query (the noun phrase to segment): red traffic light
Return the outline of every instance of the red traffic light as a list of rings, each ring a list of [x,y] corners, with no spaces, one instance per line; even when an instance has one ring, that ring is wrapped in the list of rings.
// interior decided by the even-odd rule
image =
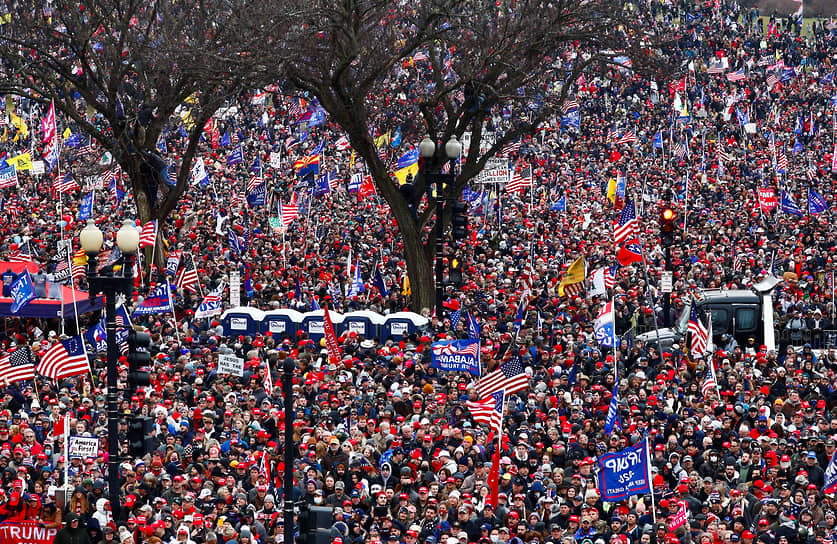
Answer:
[[[662,213],[662,217],[664,221],[669,221],[673,220],[675,215],[674,211],[670,208],[669,209],[668,207],[663,209]]]
[[[674,231],[675,229],[676,212],[670,206],[666,205],[661,209],[660,214],[660,225],[661,231],[669,233]]]

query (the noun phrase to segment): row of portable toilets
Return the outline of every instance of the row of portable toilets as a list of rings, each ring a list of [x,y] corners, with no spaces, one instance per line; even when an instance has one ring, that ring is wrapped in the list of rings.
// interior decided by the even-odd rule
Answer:
[[[293,338],[297,336],[298,331],[304,331],[311,339],[318,341],[324,336],[323,325],[324,310],[319,310],[303,313],[290,309],[283,309],[264,311],[249,307],[239,307],[226,310],[220,320],[225,336],[252,336],[269,332],[275,337],[281,338],[288,337]],[[329,315],[338,336],[345,332],[352,332],[369,339],[375,338],[384,341],[391,339],[399,340],[406,334],[421,333],[429,328],[429,319],[413,312],[400,312],[384,315],[364,310],[341,314],[329,310]]]

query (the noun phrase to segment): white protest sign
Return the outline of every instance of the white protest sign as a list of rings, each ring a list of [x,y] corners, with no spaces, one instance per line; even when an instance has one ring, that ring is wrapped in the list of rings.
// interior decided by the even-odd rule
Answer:
[[[493,157],[487,161],[484,169],[478,174],[476,179],[477,183],[498,183],[503,184],[507,183],[510,178],[510,168],[508,158],[497,157]]]
[[[278,169],[281,168],[281,153],[277,152],[270,152],[270,167]]]
[[[194,185],[201,184],[205,183],[205,180],[208,180],[208,175],[206,171],[204,162],[201,157],[197,157],[191,169],[192,184]]]
[[[236,271],[230,273],[229,280],[230,278],[230,303],[231,307],[236,308],[240,306],[240,272]]]
[[[219,354],[218,360],[217,373],[220,374],[228,374],[236,376],[243,376],[244,372],[244,359],[230,354]]]
[[[99,439],[96,437],[92,437],[70,436],[69,443],[68,454],[70,458],[96,458],[98,454]]]
[[[45,172],[45,165],[44,161],[32,161],[32,171],[33,175],[43,175]]]

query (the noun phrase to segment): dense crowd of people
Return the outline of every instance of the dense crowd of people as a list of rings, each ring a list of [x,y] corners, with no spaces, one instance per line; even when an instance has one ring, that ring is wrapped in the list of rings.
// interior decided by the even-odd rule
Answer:
[[[363,170],[330,122],[296,123],[305,103],[276,96],[245,102],[213,123],[223,142],[200,144],[210,182],[193,184],[162,230],[166,249],[193,258],[199,279],[199,292],[178,291],[174,313],[137,317],[132,323],[151,332],[151,384],[122,399],[118,412],[153,417],[155,449],[140,457],[120,459],[120,505],[108,501],[104,354],[90,346],[91,373],[56,382],[44,379],[6,384],[0,415],[0,518],[60,529],[55,544],[117,543],[124,544],[261,544],[284,541],[283,430],[293,424],[294,502],[333,508],[332,543],[555,544],[829,544],[837,540],[837,507],[825,473],[837,448],[837,352],[828,331],[836,330],[834,212],[837,24],[758,15],[733,3],[647,2],[650,25],[679,33],[672,59],[685,70],[677,81],[652,83],[622,65],[578,79],[574,89],[580,120],[576,129],[556,119],[508,153],[515,170],[533,169],[533,187],[510,193],[502,185],[471,186],[469,241],[455,248],[465,266],[462,286],[446,286],[445,309],[413,308],[431,318],[427,330],[386,340],[339,332],[340,361],[330,361],[325,345],[304,334],[227,336],[217,317],[194,318],[203,296],[241,274],[243,302],[260,309],[403,312],[411,302],[402,242],[384,200],[348,190],[352,174]],[[659,203],[672,195],[680,230],[672,250],[673,314],[709,288],[746,288],[771,275],[783,280],[772,297],[781,350],[723,337],[705,357],[693,357],[685,343],[664,352],[633,337],[664,323],[661,289],[664,254],[657,218]],[[48,176],[20,176],[17,188],[3,190],[0,256],[6,261],[28,243],[44,272],[53,273],[59,241],[77,237],[82,190],[53,200]],[[487,372],[517,354],[529,379],[528,388],[506,398],[502,431],[476,422],[464,402],[478,399],[475,377],[430,367],[431,344],[439,339],[468,337],[468,321],[451,315],[471,316],[479,326],[481,364]],[[595,460],[645,439],[650,443],[653,493],[612,503],[601,500]],[[4,353],[28,345],[37,359],[76,325],[6,317],[0,339]],[[614,200],[636,205],[643,262],[618,266],[613,247]],[[589,277],[605,268],[614,280],[604,293],[559,296],[558,287],[570,264],[583,256]],[[324,141],[320,171],[334,173],[338,182],[325,195],[294,181],[293,159],[305,156]],[[67,457],[55,425],[69,412],[73,434],[101,438],[98,457]],[[592,326],[604,302],[614,299],[619,349],[600,348]],[[119,202],[106,184],[94,193],[94,212],[113,219],[131,215],[130,194]],[[295,362],[293,415],[282,411],[281,367],[287,357]],[[253,172],[267,179],[266,205],[249,207],[244,188]],[[217,373],[218,355],[232,353],[246,361],[243,377]],[[760,187],[794,199],[802,215],[759,201]],[[621,423],[611,434],[603,431],[616,378]],[[137,303],[162,281],[156,275],[137,279]],[[293,204],[299,213],[286,229],[277,229],[276,217]],[[347,294],[355,279],[346,259],[359,268],[364,290]],[[229,227],[248,245],[240,257],[230,245]],[[228,167],[225,155],[241,144],[245,161]],[[177,149],[184,136],[171,130],[160,149]],[[518,333],[514,321],[522,297],[531,297]],[[99,321],[99,312],[77,318],[81,333]],[[625,195],[609,195],[610,180],[625,177]],[[827,209],[807,208],[810,190],[824,197]],[[717,387],[702,389],[709,363],[714,365]],[[489,478],[495,457],[499,466],[496,498]],[[688,514],[684,525],[670,524],[682,506]],[[394,159],[416,142],[406,142],[389,152]],[[82,150],[69,147],[65,169]],[[119,380],[126,381],[128,366],[122,359]]]

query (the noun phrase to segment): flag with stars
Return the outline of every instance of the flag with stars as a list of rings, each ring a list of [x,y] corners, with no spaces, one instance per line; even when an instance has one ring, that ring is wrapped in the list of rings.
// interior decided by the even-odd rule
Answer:
[[[461,318],[462,314],[462,309],[461,304],[457,309],[450,314],[451,328],[455,330]]]
[[[518,355],[513,355],[507,362],[503,364],[497,369],[486,375],[479,381],[477,385],[480,397],[484,398],[503,390],[509,395],[529,387],[529,380],[527,375],[524,371],[521,359]]]
[[[8,384],[20,381],[34,379],[35,373],[30,350],[28,346],[24,345],[7,354],[0,357],[0,383]]]
[[[472,416],[475,422],[483,423],[489,426],[492,431],[499,432],[501,428],[504,400],[504,391],[500,390],[493,393],[478,401],[466,401],[466,405]]]
[[[53,344],[41,358],[38,368],[38,373],[48,378],[57,380],[89,372],[89,364],[82,337],[75,336]]]

